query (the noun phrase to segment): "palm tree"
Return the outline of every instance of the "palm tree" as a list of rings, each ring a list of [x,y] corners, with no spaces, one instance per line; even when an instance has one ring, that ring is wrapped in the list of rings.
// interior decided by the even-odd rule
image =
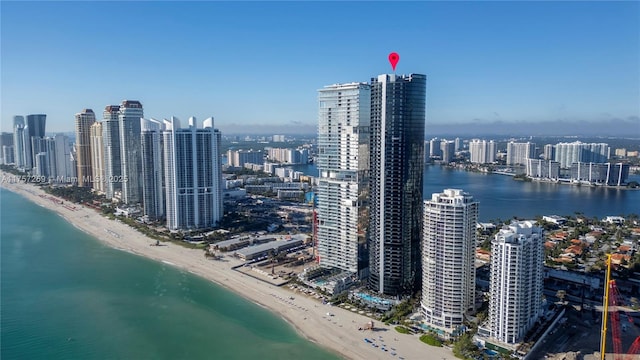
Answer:
[[[271,249],[268,254],[270,260],[272,265],[271,270],[272,275],[276,274],[275,273],[274,269],[275,267],[275,261],[277,254],[275,250]]]

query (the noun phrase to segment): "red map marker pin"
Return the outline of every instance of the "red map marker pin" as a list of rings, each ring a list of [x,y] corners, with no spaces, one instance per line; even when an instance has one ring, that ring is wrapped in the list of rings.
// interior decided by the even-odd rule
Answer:
[[[397,63],[398,63],[400,58],[398,53],[394,52],[391,52],[388,57],[389,61],[391,64],[393,71],[395,71]]]

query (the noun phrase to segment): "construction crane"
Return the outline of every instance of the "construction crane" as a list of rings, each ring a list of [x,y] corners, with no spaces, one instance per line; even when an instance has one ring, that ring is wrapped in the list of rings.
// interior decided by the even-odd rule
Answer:
[[[611,321],[612,339],[614,354],[614,360],[632,360],[635,354],[640,353],[640,335],[635,339],[626,355],[622,352],[622,343],[620,329],[620,323],[619,308],[621,305],[621,297],[616,284],[615,280],[611,280],[611,255],[608,253],[607,258],[606,285],[603,306],[603,315],[602,330],[600,354],[601,354],[601,360],[605,360],[606,348],[607,322],[609,315],[609,311],[611,311]],[[630,323],[633,323],[633,318],[627,314],[627,317]]]

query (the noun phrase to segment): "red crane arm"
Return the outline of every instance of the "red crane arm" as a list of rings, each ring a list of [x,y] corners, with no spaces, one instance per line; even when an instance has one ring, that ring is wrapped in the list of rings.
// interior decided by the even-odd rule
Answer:
[[[632,360],[636,357],[634,355],[640,353],[640,336],[638,336],[632,344],[627,354],[626,360]]]
[[[619,299],[619,293],[616,285],[615,280],[611,280],[609,284],[610,288],[609,295],[609,310],[611,313],[611,320],[612,338],[614,354],[614,360],[623,360],[622,345],[621,341],[620,326],[619,315],[618,311]]]

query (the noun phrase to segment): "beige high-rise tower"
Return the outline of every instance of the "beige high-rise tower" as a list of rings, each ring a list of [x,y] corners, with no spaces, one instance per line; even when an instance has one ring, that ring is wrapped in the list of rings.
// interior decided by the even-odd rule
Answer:
[[[95,115],[92,109],[83,109],[82,112],[76,114],[75,117],[77,165],[78,187],[91,187],[93,182],[91,147],[91,143],[90,130],[95,121]]]
[[[106,182],[105,173],[104,143],[103,138],[103,131],[102,122],[95,122],[90,128],[90,138],[92,161],[92,168],[93,182],[92,186],[93,190],[101,194],[105,193]]]

